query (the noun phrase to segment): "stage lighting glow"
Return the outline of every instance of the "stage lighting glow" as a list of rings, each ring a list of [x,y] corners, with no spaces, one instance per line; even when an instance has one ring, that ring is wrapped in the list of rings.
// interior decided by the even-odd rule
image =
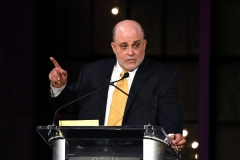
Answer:
[[[199,145],[198,142],[194,141],[191,145],[193,149],[196,149],[198,146]]]
[[[185,128],[183,131],[183,137],[186,137],[188,134],[188,132]]]
[[[198,159],[198,154],[195,154],[195,159]]]
[[[117,15],[119,11],[117,7],[114,7],[114,9],[113,7],[111,11],[113,15]]]

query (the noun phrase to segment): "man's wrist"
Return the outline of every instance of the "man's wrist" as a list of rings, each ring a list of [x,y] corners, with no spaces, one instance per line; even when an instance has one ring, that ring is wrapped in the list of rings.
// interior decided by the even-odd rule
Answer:
[[[50,87],[51,97],[54,98],[58,96],[63,90],[66,86],[66,84],[62,87],[58,88],[54,87],[50,82]]]

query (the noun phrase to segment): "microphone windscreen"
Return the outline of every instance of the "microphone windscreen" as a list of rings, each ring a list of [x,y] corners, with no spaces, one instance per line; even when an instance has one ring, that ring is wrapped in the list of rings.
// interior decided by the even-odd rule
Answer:
[[[125,72],[123,77],[125,78],[129,77],[129,73],[127,72]]]

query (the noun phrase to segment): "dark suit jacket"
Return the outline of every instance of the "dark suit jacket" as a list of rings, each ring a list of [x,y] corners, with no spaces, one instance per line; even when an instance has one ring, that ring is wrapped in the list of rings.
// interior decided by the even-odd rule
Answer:
[[[177,102],[177,91],[178,75],[176,71],[160,63],[159,63],[146,57],[138,69],[135,76],[129,93],[130,97],[128,98],[124,114],[123,125],[146,125],[150,121],[152,125],[161,125],[167,133],[182,133],[183,113],[181,105]],[[78,118],[82,120],[98,119],[101,125],[103,125],[105,116],[108,88],[106,79],[106,75],[111,75],[113,68],[116,63],[116,59],[104,59],[84,65],[81,70],[77,82],[65,87],[61,94],[55,98],[50,98],[51,105],[56,109],[65,104],[89,93],[105,85],[106,87],[92,94],[87,96],[76,102],[70,105],[61,111],[70,114],[78,114]]]

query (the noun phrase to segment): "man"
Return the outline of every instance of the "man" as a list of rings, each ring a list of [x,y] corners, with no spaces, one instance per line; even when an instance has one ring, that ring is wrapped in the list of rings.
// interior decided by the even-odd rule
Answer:
[[[181,136],[182,131],[183,113],[181,106],[177,100],[177,92],[178,74],[170,68],[145,57],[145,50],[147,41],[144,38],[144,32],[140,24],[135,21],[129,20],[125,20],[117,23],[113,30],[113,42],[110,44],[116,56],[116,59],[107,59],[101,60],[84,65],[81,70],[77,82],[67,86],[67,71],[64,70],[52,56],[50,59],[55,66],[48,76],[51,83],[51,104],[56,109],[109,83],[109,78],[110,78],[110,82],[120,79],[120,73],[124,71],[129,73],[129,77],[124,79],[127,81],[126,91],[129,95],[124,103],[124,107],[123,114],[120,121],[114,122],[117,125],[146,125],[150,123],[153,125],[161,125],[168,134],[172,134],[171,137],[173,144],[175,144],[179,151],[183,150],[186,140]],[[110,86],[92,94],[74,103],[67,107],[64,112],[69,114],[74,113],[78,114],[79,119],[83,120],[92,119],[98,119],[101,126],[102,125],[112,125],[111,120],[112,110],[114,109],[112,104],[115,100],[114,96],[116,87]],[[124,95],[123,98],[117,98],[124,102]],[[105,75],[112,75],[108,78]]]

